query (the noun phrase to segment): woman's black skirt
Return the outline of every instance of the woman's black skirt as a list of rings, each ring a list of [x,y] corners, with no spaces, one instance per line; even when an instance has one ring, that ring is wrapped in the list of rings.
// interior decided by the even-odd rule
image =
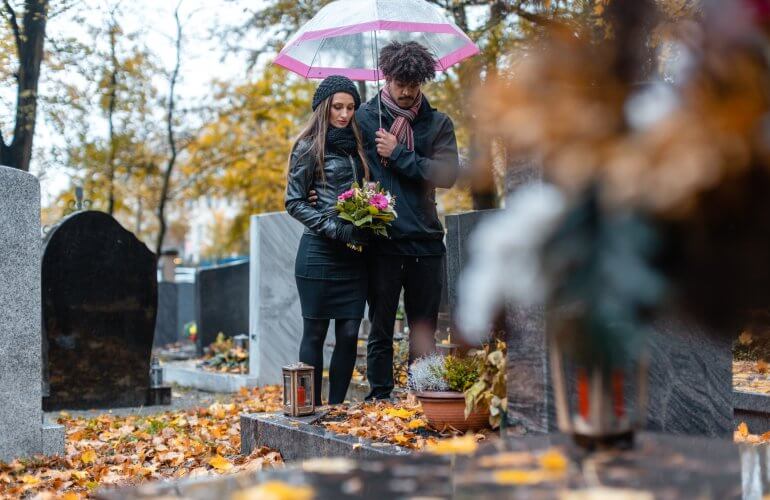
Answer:
[[[364,254],[350,249],[343,243],[317,235],[305,233],[301,238],[295,264],[295,273],[303,317],[313,319],[354,319],[363,317],[367,294],[368,280]]]

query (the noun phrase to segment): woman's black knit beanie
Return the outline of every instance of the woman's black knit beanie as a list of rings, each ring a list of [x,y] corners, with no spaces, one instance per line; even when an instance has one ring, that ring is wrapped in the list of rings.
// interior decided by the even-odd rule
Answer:
[[[314,112],[319,104],[329,97],[339,92],[344,92],[350,94],[354,100],[356,110],[360,107],[361,101],[360,96],[356,87],[352,80],[344,76],[338,75],[332,75],[323,80],[316,89],[312,102],[312,108]]]

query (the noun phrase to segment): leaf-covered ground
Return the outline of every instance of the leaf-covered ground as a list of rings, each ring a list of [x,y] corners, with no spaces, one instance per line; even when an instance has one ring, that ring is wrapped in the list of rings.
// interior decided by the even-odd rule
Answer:
[[[438,430],[431,428],[425,418],[420,403],[411,398],[396,403],[384,402],[370,402],[334,407],[320,423],[330,431],[385,443],[395,444],[410,449],[420,450],[435,444],[441,440],[463,434],[451,429]],[[483,440],[490,431],[484,431],[475,436],[475,440]]]
[[[770,394],[770,364],[762,360],[757,361],[733,361],[733,388],[739,391],[764,393]]]
[[[63,412],[58,421],[66,426],[65,456],[59,457],[48,457],[29,460],[17,460],[9,464],[0,463],[0,498],[62,498],[69,500],[88,498],[96,488],[109,485],[133,485],[141,482],[201,475],[232,473],[283,464],[279,453],[265,448],[256,451],[249,457],[240,457],[240,414],[280,410],[282,393],[277,385],[249,390],[244,390],[228,403],[214,403],[207,407],[167,412],[148,416],[126,416],[102,415],[94,418],[72,417]]]

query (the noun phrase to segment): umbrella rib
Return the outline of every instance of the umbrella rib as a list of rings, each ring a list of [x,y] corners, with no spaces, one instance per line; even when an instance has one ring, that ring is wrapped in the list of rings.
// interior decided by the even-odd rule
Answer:
[[[314,55],[308,68],[307,74],[305,75],[305,79],[310,78],[310,72],[312,71],[313,65],[317,56],[321,51],[323,46],[329,38],[323,38],[319,44],[319,46]]]

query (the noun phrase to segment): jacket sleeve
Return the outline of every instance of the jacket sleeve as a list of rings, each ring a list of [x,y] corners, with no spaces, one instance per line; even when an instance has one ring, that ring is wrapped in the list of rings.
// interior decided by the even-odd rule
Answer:
[[[290,215],[314,232],[323,236],[334,239],[338,238],[339,220],[330,212],[324,212],[311,205],[308,200],[309,192],[313,185],[316,167],[314,155],[308,151],[307,147],[297,146],[291,154],[285,201],[285,208]]]
[[[408,151],[404,145],[399,143],[391,155],[391,167],[402,175],[415,180],[423,180],[431,182],[434,186],[442,188],[451,188],[457,179],[459,168],[459,157],[454,127],[451,119],[445,117],[434,140],[432,157],[423,157],[412,151]]]

